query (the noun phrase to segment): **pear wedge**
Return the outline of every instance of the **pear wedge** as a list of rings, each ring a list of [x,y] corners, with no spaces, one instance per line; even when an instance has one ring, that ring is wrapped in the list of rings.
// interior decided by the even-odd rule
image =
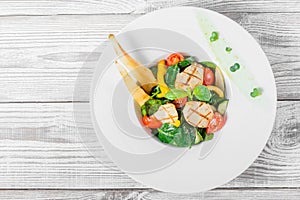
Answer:
[[[136,84],[136,83],[128,73],[126,69],[117,62],[115,62],[120,73],[129,91],[134,99],[139,105],[140,106],[144,105],[145,102],[150,99],[150,96],[140,87]]]
[[[119,57],[119,61],[122,62],[127,69],[132,72],[132,74],[146,92],[150,92],[153,87],[157,85],[157,81],[150,69],[144,66],[129,55],[122,47],[113,34],[110,34],[109,37],[117,56]]]
[[[224,92],[225,92],[225,82],[224,77],[219,67],[216,67],[215,72],[215,85],[219,88]]]

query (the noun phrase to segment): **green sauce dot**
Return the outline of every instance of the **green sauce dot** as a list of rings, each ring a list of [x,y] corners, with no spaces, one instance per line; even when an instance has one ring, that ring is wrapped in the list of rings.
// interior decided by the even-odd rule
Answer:
[[[254,98],[261,95],[262,93],[261,89],[257,88],[253,88],[253,90],[250,94],[250,96]]]
[[[234,72],[240,69],[240,65],[237,63],[234,64],[234,65],[230,67],[230,71],[233,72]]]
[[[228,52],[231,52],[232,48],[228,47],[227,46],[225,50]]]
[[[234,65],[236,69],[236,70],[240,69],[240,65],[237,63],[234,64]]]
[[[230,69],[231,72],[235,72],[236,70],[234,66],[231,66]]]
[[[214,32],[211,33],[210,41],[213,42],[217,40],[218,40],[218,33],[214,31]]]

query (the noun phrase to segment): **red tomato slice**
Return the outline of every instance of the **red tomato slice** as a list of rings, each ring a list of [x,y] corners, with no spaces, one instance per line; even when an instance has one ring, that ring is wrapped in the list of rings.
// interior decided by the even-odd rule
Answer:
[[[213,71],[209,68],[205,67],[204,70],[204,77],[203,84],[206,85],[213,85],[214,83],[214,79],[215,79]]]
[[[172,102],[175,106],[176,108],[180,108],[184,106],[185,105],[187,101],[187,97],[185,97],[177,99]]]
[[[148,127],[151,128],[158,128],[162,126],[162,122],[153,116],[147,117],[149,116],[144,116],[142,119],[143,124]]]
[[[225,123],[225,119],[220,113],[216,112],[215,112],[212,119],[210,121],[206,130],[207,134],[212,133],[214,133],[220,130],[221,130]]]
[[[170,66],[174,65],[180,61],[183,61],[184,59],[183,55],[182,55],[179,53],[174,53],[170,55],[169,55],[166,60],[166,65],[169,66]]]

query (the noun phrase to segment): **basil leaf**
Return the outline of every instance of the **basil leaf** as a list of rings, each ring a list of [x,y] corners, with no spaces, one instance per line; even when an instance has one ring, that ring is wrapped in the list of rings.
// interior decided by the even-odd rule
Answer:
[[[176,77],[180,70],[177,64],[169,67],[168,67],[167,71],[165,75],[165,81],[169,88],[173,88],[175,87],[175,83]]]
[[[211,93],[209,89],[206,86],[200,85],[196,87],[193,92],[194,96],[200,101],[208,102],[211,98]]]
[[[188,92],[184,91],[186,90],[180,89],[173,89],[169,90],[165,95],[165,98],[172,100],[173,100],[185,97],[189,95]]]

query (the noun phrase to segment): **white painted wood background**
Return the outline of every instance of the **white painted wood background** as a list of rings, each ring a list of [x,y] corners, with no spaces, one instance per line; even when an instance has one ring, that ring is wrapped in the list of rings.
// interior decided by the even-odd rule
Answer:
[[[279,199],[300,199],[300,0],[270,0],[266,1],[254,0],[243,1],[239,0],[170,0],[78,0],[0,0],[0,199],[220,199]],[[159,192],[146,187],[136,182],[123,173],[112,163],[106,159],[103,151],[103,161],[100,163],[89,154],[82,143],[79,132],[94,132],[88,116],[88,99],[89,81],[92,75],[92,68],[80,74],[82,80],[81,95],[74,95],[74,86],[79,72],[88,55],[107,37],[108,33],[116,33],[127,24],[138,17],[154,10],[173,6],[196,6],[215,10],[233,19],[250,32],[261,45],[270,61],[275,76],[278,92],[278,108],[276,122],[271,136],[265,148],[257,160],[241,175],[224,186],[208,192],[188,195],[178,195]],[[81,109],[77,113],[80,123],[75,124],[73,116],[73,107],[79,105]],[[101,48],[94,56],[90,56],[88,61],[92,65],[101,53]]]

